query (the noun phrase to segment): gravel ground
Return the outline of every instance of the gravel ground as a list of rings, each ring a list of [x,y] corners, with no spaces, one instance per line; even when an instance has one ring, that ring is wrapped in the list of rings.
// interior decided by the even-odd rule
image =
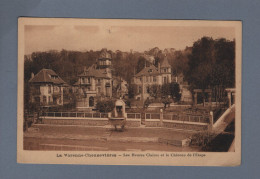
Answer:
[[[34,128],[38,128],[40,130],[33,130],[24,133],[24,150],[73,150],[96,151],[198,151],[198,148],[186,147],[179,147],[155,142],[160,138],[178,140],[185,139],[194,133],[190,132],[184,131],[164,128],[126,128],[123,132],[115,131],[108,127],[109,126],[103,127],[69,126],[39,125],[34,125],[33,129]]]

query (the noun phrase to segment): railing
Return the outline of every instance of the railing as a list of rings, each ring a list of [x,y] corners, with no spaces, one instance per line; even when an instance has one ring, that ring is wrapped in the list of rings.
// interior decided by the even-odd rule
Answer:
[[[201,115],[197,115],[181,114],[172,114],[174,115],[168,114],[163,114],[163,119],[166,120],[172,120],[181,121],[192,122],[205,123],[209,123],[209,116],[207,115],[208,116]]]
[[[141,119],[141,114],[139,113],[127,113],[127,118],[132,119]]]
[[[108,118],[108,114],[106,113],[92,113],[76,112],[45,112],[41,114],[41,117],[68,117],[85,118]]]
[[[164,119],[162,120],[168,120],[179,121],[192,122],[205,123],[209,123],[210,116],[208,115],[198,115],[182,114],[163,114],[162,118]],[[146,113],[145,115],[145,119],[160,119],[160,113]]]
[[[158,113],[146,113],[145,115],[145,119],[160,119],[160,114]]]

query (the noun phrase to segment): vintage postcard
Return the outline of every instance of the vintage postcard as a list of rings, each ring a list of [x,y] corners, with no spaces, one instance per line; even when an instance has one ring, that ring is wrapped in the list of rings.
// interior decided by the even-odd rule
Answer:
[[[242,23],[238,21],[174,20],[102,19],[44,18],[18,18],[18,64],[17,163],[58,164],[119,165],[157,165],[180,166],[236,166],[241,164],[241,89]]]

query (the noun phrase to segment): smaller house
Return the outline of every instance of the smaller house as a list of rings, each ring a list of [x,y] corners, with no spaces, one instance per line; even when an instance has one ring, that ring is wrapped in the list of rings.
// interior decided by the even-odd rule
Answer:
[[[132,80],[132,83],[136,85],[137,85],[137,95],[135,96],[135,100],[136,99],[144,100],[150,97],[149,91],[149,87],[152,85],[156,84],[160,86],[161,86],[164,84],[171,83],[172,81],[172,74],[171,76],[172,70],[170,64],[168,63],[168,59],[165,57],[162,62],[158,64],[158,68],[153,65],[154,64],[149,64],[148,67],[145,63],[145,66],[139,73],[135,74]]]
[[[30,102],[39,104],[42,106],[63,105],[63,93],[64,85],[66,84],[53,70],[49,69],[43,69],[35,75],[32,73],[31,79],[29,80],[30,88]]]

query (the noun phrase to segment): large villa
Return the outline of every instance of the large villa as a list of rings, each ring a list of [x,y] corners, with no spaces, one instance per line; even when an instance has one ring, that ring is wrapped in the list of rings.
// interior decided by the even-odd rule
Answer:
[[[113,76],[112,69],[112,62],[111,64],[112,57],[110,53],[108,53],[106,49],[103,48],[96,62],[89,67],[84,67],[83,72],[78,75],[78,81],[71,86],[68,86],[52,69],[43,69],[34,76],[33,73],[29,82],[31,87],[30,100],[32,102],[36,102],[44,106],[63,105],[64,98],[63,91],[67,88],[71,88],[76,97],[76,106],[77,110],[90,110],[94,108],[98,99],[102,99],[114,97],[121,97],[127,95],[127,86],[129,85],[125,80],[118,76]],[[135,98],[134,99],[138,101],[147,99],[151,97],[148,92],[149,87],[154,84],[162,86],[164,84],[175,82],[179,83],[181,88],[181,93],[183,94],[182,101],[191,101],[191,94],[187,89],[187,84],[183,83],[183,78],[179,79],[172,74],[172,68],[166,56],[158,63],[158,67],[155,66],[154,61],[150,58],[146,58],[147,62],[142,70],[133,76],[131,83],[137,86]],[[113,95],[112,88],[116,89],[116,94]]]

